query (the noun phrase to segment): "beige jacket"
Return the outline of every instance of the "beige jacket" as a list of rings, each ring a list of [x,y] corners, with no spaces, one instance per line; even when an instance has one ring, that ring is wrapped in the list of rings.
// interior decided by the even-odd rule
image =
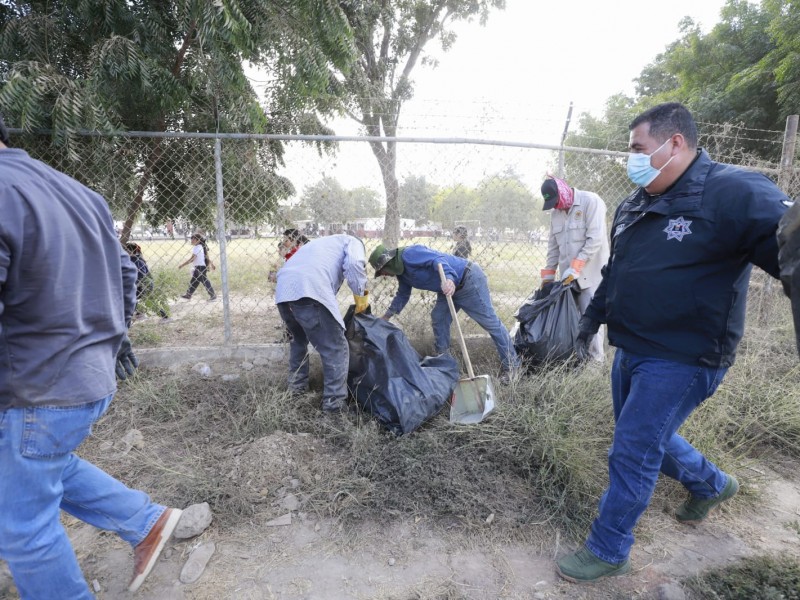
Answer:
[[[559,269],[561,275],[570,267],[571,261],[576,258],[587,261],[578,280],[581,289],[596,288],[601,280],[601,269],[607,263],[609,256],[609,245],[606,222],[606,207],[604,201],[595,193],[575,189],[574,202],[569,211],[553,209],[551,213],[551,227],[549,239],[546,269]]]

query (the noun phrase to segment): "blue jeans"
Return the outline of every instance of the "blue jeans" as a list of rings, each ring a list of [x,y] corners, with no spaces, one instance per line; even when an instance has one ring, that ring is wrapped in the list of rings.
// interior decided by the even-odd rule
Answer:
[[[0,544],[0,555],[8,564],[21,598],[34,600],[54,598],[93,599],[81,571],[69,539],[60,521],[60,509],[95,527],[116,532],[133,547],[142,541],[166,508],[152,503],[145,493],[127,487],[90,463],[72,453],[90,433],[92,425],[105,411],[113,396],[109,396],[101,400],[78,406],[13,408],[0,411]]]
[[[472,263],[469,271],[465,276],[462,287],[456,291],[452,297],[456,310],[462,310],[485,330],[489,333],[497,349],[504,370],[520,367],[520,360],[517,355],[508,331],[501,322],[494,309],[490,297],[487,279],[479,265]],[[439,293],[431,315],[434,334],[435,353],[447,352],[450,346],[450,332],[452,320],[446,298],[443,294]]]
[[[309,368],[308,351],[309,341],[320,354],[323,372],[323,394],[322,409],[329,411],[341,410],[347,401],[347,378],[349,362],[349,347],[342,327],[326,307],[317,301],[310,298],[302,298],[295,301],[284,302],[277,304],[279,313],[292,336],[290,346],[288,386],[291,390],[304,391],[308,389]]]
[[[690,365],[636,355],[617,349],[611,373],[613,406],[616,425],[609,455],[609,486],[599,502],[599,514],[593,523],[586,547],[602,560],[612,563],[621,563],[627,559],[634,541],[633,529],[649,503],[660,472],[682,483],[693,496],[707,498],[717,497],[727,483],[727,476],[676,432],[696,407],[713,394],[725,375],[727,367],[712,368]]]

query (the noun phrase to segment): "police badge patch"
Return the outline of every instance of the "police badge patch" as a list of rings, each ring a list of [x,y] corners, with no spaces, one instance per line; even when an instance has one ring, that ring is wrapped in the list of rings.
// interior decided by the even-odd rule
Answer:
[[[687,221],[681,216],[676,219],[669,219],[669,225],[662,230],[667,233],[667,240],[676,239],[680,242],[684,236],[691,234],[690,226],[692,221]]]

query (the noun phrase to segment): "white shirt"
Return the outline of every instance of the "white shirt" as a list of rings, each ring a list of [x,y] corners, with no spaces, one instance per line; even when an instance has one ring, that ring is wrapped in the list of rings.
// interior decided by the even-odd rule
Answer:
[[[335,297],[345,278],[353,294],[364,295],[367,283],[365,250],[362,242],[353,236],[342,234],[314,239],[300,247],[277,273],[276,303],[298,300],[305,297],[314,299],[326,307],[344,329],[344,323]]]
[[[202,266],[206,266],[205,255],[202,245],[198,244],[192,247],[193,258],[192,265],[194,267]]]

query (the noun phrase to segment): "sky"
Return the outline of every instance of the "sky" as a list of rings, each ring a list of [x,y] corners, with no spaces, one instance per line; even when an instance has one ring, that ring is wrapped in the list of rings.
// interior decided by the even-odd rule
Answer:
[[[543,2],[535,0],[507,0],[505,11],[492,11],[485,27],[475,22],[454,24],[458,38],[451,50],[444,52],[432,41],[426,48],[440,63],[433,69],[418,63],[413,72],[414,97],[402,106],[398,136],[453,137],[559,144],[570,103],[574,103],[572,129],[582,111],[601,116],[607,98],[621,92],[633,95],[637,75],[680,35],[679,22],[687,15],[707,33],[718,21],[725,0],[669,0],[653,3],[642,0],[558,0]],[[346,144],[333,165],[324,165],[346,188],[365,185],[382,190],[377,165],[366,144]],[[315,176],[309,151],[290,149],[286,159],[300,164],[303,174],[290,164],[286,174],[298,182]],[[398,175],[418,169],[407,154],[413,154],[420,165],[426,163],[425,152],[404,152],[402,145],[399,150]],[[338,135],[359,135],[359,124],[345,118],[330,123]],[[531,165],[532,180],[542,177],[545,164]]]

